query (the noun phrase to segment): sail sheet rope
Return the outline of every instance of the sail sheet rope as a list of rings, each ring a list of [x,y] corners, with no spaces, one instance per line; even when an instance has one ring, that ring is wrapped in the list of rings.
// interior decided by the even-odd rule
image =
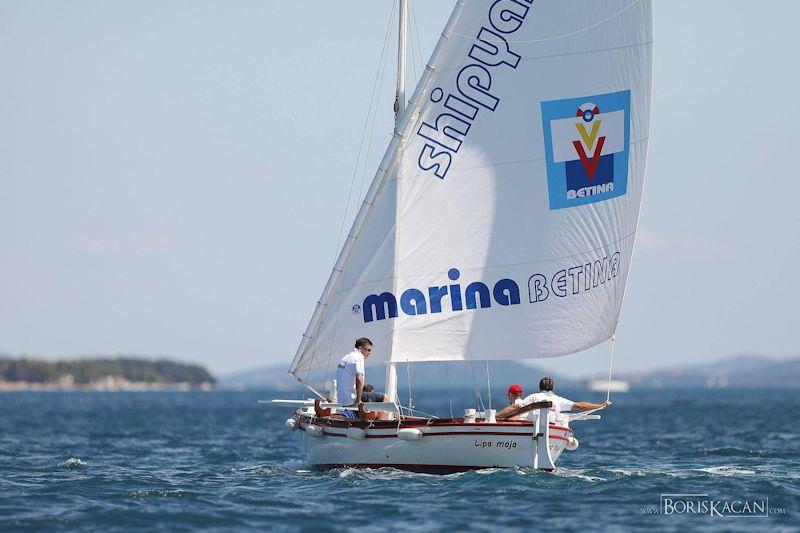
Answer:
[[[613,334],[610,340],[609,361],[609,369],[607,385],[607,392],[606,401],[610,403],[611,376],[612,372],[614,348],[615,348],[615,342],[616,334]],[[600,411],[607,407],[604,405],[597,408],[579,413],[570,417],[570,421],[584,419],[595,412]]]
[[[613,357],[615,345],[615,340],[616,334],[613,334],[610,340],[609,361],[609,366],[607,386],[607,396],[606,401],[610,401],[611,380],[613,363]]]
[[[606,401],[610,403],[611,377],[612,375],[613,359],[615,344],[616,332],[609,340],[610,344],[609,355],[609,367],[607,383],[607,392]],[[578,420],[583,419],[596,412],[605,409],[607,406],[602,406],[591,410],[584,411],[571,417],[571,420]]]

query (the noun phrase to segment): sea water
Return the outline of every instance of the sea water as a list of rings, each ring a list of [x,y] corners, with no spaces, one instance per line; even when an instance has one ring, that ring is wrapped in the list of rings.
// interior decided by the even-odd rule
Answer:
[[[318,531],[571,530],[689,529],[694,530],[797,530],[800,523],[800,400],[796,391],[744,391],[722,390],[642,391],[614,395],[601,420],[572,423],[581,448],[563,454],[554,473],[537,472],[527,468],[483,470],[442,476],[408,473],[392,469],[314,471],[307,462],[301,433],[284,428],[289,408],[258,404],[257,400],[288,396],[284,393],[266,391],[170,393],[0,393],[0,530],[189,530],[193,529]],[[451,410],[447,393],[419,391],[413,401],[421,409],[445,416]],[[454,411],[480,406],[475,394],[467,391],[452,394]],[[768,501],[766,513],[718,513],[726,507]],[[574,400],[602,401],[601,394],[578,391],[559,391]],[[716,506],[717,514],[701,511],[702,502]],[[492,407],[503,407],[497,392]]]

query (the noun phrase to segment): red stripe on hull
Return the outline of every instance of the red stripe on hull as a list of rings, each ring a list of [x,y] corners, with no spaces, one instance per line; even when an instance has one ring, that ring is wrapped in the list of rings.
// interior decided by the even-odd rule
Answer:
[[[415,427],[428,427],[432,428],[445,427],[491,427],[495,428],[532,427],[532,422],[471,423],[467,424],[460,422],[433,423],[409,421],[403,421],[400,428]],[[397,422],[374,422],[370,423],[361,421],[355,421],[333,420],[321,418],[314,418],[311,422],[317,425],[334,428],[341,428],[356,427],[362,429],[372,428],[373,429],[397,429]],[[549,424],[550,430],[558,430],[573,433],[571,428]],[[487,432],[481,434],[492,434]]]
[[[447,436],[456,435],[461,436],[466,435],[479,437],[484,436],[515,436],[532,437],[534,433],[513,433],[491,432],[444,432],[440,433],[423,433],[423,437]],[[367,434],[364,438],[398,438],[397,435],[390,434],[388,435],[371,435]],[[324,432],[324,435],[342,437],[347,437],[347,434],[332,433]]]
[[[466,435],[479,437],[482,436],[503,436],[510,437],[515,436],[532,437],[534,433],[511,433],[489,432],[444,432],[442,433],[424,433],[424,437],[447,436],[455,435],[462,436]],[[397,435],[371,435],[367,434],[364,438],[398,438]],[[336,437],[348,437],[347,434],[334,433],[324,432],[324,435]],[[549,437],[553,439],[563,440],[569,442],[568,438],[558,435],[551,434]]]

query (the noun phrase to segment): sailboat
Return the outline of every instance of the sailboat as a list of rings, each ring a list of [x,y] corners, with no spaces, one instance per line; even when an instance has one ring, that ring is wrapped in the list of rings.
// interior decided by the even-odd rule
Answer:
[[[492,409],[466,409],[464,417],[436,418],[401,407],[397,394],[397,363],[517,360],[566,356],[606,342],[613,346],[633,252],[643,190],[650,120],[653,40],[651,0],[494,0],[458,0],[407,105],[405,83],[407,0],[399,1],[399,38],[395,128],[392,138],[356,216],[288,371],[312,393],[315,398],[272,401],[296,408],[285,425],[304,436],[313,467],[388,467],[427,472],[450,472],[489,467],[530,467],[551,471],[562,453],[579,446],[571,425],[577,420],[598,419],[601,415],[561,413],[556,420],[548,420],[549,402],[532,403],[533,421],[499,420]],[[352,408],[337,403],[332,390],[312,383],[310,376],[331,371],[359,337],[369,337],[375,346],[367,368],[385,364],[387,402],[367,404],[357,420],[335,415]],[[389,420],[367,420],[367,411],[389,411]]]

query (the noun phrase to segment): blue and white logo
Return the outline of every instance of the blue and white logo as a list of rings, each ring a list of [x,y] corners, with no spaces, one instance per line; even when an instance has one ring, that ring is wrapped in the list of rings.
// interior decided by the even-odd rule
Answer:
[[[550,209],[560,209],[602,201],[626,194],[627,186],[630,133],[630,90],[619,92],[542,102],[541,107],[544,135]]]

